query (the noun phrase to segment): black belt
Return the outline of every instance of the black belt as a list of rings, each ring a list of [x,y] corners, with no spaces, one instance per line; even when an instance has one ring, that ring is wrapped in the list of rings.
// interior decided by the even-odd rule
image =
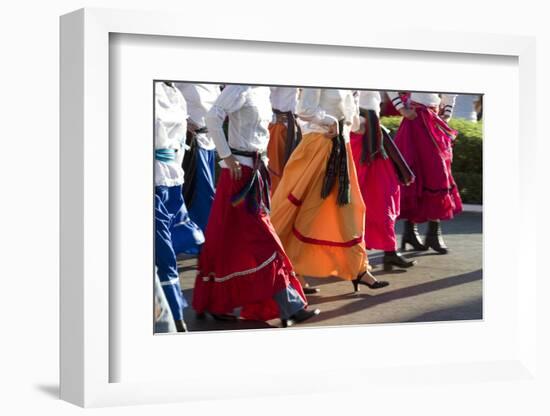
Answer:
[[[233,155],[235,155],[253,158],[261,158],[266,156],[267,155],[266,151],[259,152],[257,151],[246,151],[238,149],[230,148],[231,151]]]

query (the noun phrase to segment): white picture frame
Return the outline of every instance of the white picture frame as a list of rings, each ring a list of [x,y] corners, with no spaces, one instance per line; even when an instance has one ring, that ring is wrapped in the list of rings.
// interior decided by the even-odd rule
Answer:
[[[375,27],[336,33],[313,25],[306,30],[289,28],[281,32],[276,24],[255,24],[247,27],[246,33],[236,31],[231,19],[216,18],[216,23],[207,27],[178,13],[128,11],[101,9],[83,9],[61,17],[61,266],[61,356],[61,398],[82,407],[169,402],[200,399],[293,393],[327,392],[340,391],[364,379],[366,366],[349,367],[349,362],[322,369],[307,368],[312,380],[305,384],[289,382],[279,368],[242,368],[241,378],[235,382],[234,373],[218,375],[217,384],[234,381],[231,388],[212,391],[208,374],[195,370],[175,381],[112,381],[112,365],[121,358],[111,349],[110,313],[114,308],[109,278],[113,265],[110,256],[110,176],[113,166],[109,151],[109,101],[110,97],[109,68],[110,34],[117,34],[274,43],[282,50],[289,45],[329,45],[333,48],[345,48],[438,53],[442,56],[456,54],[509,57],[517,61],[518,109],[515,139],[529,143],[530,152],[518,144],[517,161],[517,205],[513,208],[519,215],[515,225],[523,231],[517,235],[517,257],[511,261],[510,282],[517,282],[517,264],[522,263],[522,284],[516,288],[511,339],[518,343],[491,359],[471,357],[471,361],[430,363],[419,361],[413,369],[370,365],[369,377],[381,383],[389,383],[396,377],[407,383],[427,383],[447,377],[463,381],[480,382],[484,380],[525,380],[536,378],[536,280],[539,272],[527,243],[536,239],[536,216],[528,210],[535,202],[535,165],[530,162],[529,155],[537,146],[534,117],[524,104],[536,101],[535,40],[529,37],[472,33],[435,33],[426,28],[407,35],[406,29],[399,32]],[[303,331],[272,332],[267,336],[305,343],[307,338],[320,337],[327,328]],[[203,346],[209,351],[206,339],[214,334],[203,334],[188,343]],[[247,373],[258,375],[257,370],[266,375],[266,380],[245,381]],[[252,342],[257,333],[240,334],[239,342]],[[406,332],[425,330],[430,324],[403,327]],[[438,326],[439,330],[448,333],[458,328]],[[499,297],[498,293],[488,291],[485,295]],[[381,333],[382,329],[376,328],[371,331]],[[227,370],[235,370],[228,362]]]

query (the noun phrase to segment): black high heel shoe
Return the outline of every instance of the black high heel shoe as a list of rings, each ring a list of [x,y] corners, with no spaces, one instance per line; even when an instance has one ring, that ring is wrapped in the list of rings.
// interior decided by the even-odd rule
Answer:
[[[426,251],[428,248],[421,242],[420,237],[418,231],[418,225],[407,220],[404,225],[404,231],[401,242],[401,250],[404,251],[406,250],[406,245],[408,244],[412,246],[414,250],[419,251]]]
[[[357,278],[351,281],[352,283],[354,288],[354,292],[359,292],[359,285],[365,285],[371,289],[377,289],[385,287],[389,285],[389,282],[385,281],[380,281],[376,280],[375,282],[371,283],[366,282],[362,280],[363,277],[366,273],[366,271],[360,274]]]
[[[309,295],[311,295],[316,294],[320,292],[320,289],[315,287],[305,286],[303,287],[302,287],[304,294]]]
[[[401,268],[408,268],[413,266],[417,263],[416,260],[409,260],[404,257],[401,253],[395,251],[391,252],[384,252],[383,262],[384,268],[383,266],[384,271],[392,271],[394,265],[395,266]]]
[[[428,230],[426,236],[424,245],[428,248],[431,248],[437,252],[441,254],[447,254],[449,250],[448,249],[443,239],[442,235],[441,226],[439,221],[429,221],[428,226]]]
[[[312,310],[301,309],[289,318],[287,319],[283,319],[281,320],[283,328],[289,327],[297,323],[303,322],[317,315],[320,313],[320,309],[316,309]]]

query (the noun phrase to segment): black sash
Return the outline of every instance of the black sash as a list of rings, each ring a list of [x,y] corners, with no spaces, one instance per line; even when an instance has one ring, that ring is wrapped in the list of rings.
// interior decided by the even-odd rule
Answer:
[[[343,134],[343,120],[338,122],[339,132],[337,136],[332,139],[332,149],[329,158],[327,162],[325,175],[321,192],[321,198],[326,199],[334,186],[337,178],[338,180],[338,184],[337,205],[344,205],[351,202],[351,197],[349,171],[347,155],[347,151]]]
[[[399,180],[404,184],[408,184],[414,182],[415,176],[408,164],[405,160],[386,128],[382,126],[382,133],[384,137],[383,144],[386,153],[392,162],[397,174]]]
[[[362,148],[360,160],[361,164],[370,164],[377,158],[387,159],[389,157],[393,164],[400,181],[405,184],[412,182],[414,179],[414,175],[404,158],[395,144],[388,131],[384,126],[380,124],[379,118],[377,112],[373,110],[360,109],[360,113],[365,119],[365,131],[362,138]]]
[[[182,167],[185,177],[185,182],[183,188],[183,197],[187,207],[190,207],[196,194],[197,181],[196,177],[197,167],[197,159],[198,147],[196,138],[197,134],[208,133],[206,126],[205,126],[198,129],[193,132],[187,130],[186,139],[186,143],[189,148],[184,154],[184,157],[182,163]]]
[[[231,148],[232,154],[234,155],[252,158],[253,164],[252,170],[253,170],[250,180],[245,184],[241,190],[232,196],[231,200],[233,207],[245,201],[250,212],[257,214],[262,210],[268,214],[270,211],[270,194],[271,182],[269,172],[262,158],[266,156],[266,152],[261,152],[245,151]]]
[[[284,164],[285,166],[292,153],[301,141],[302,137],[301,129],[299,125],[293,112],[291,111],[283,112],[277,109],[273,108],[273,112],[278,116],[285,116],[287,123],[287,134],[285,146],[285,152]]]

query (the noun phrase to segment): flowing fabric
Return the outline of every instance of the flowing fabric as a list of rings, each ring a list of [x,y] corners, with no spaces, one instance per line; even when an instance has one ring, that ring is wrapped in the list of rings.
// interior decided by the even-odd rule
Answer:
[[[204,235],[200,228],[193,222],[189,216],[182,194],[182,186],[174,186],[170,187],[164,186],[155,186],[155,194],[158,198],[168,216],[168,227],[170,232],[173,249],[176,254],[182,253],[193,254],[198,254],[200,247],[204,242]]]
[[[176,254],[173,243],[172,228],[173,216],[166,207],[165,203],[157,193],[155,196],[155,263],[161,286],[170,308],[173,319],[179,320],[183,319],[183,310],[188,306],[187,302],[182,293],[179,278],[177,266]]]
[[[222,169],[210,217],[206,231],[206,241],[199,257],[199,268],[193,293],[193,308],[198,312],[227,313],[238,307],[242,307],[241,316],[246,319],[267,320],[279,317],[280,310],[273,296],[290,286],[296,290],[305,303],[306,301],[302,288],[294,273],[292,266],[264,208],[255,213],[246,203],[232,204],[232,198],[251,182],[254,170],[247,166],[242,166],[242,178],[238,181],[231,180],[229,169]]]
[[[401,188],[401,210],[400,217],[418,223],[430,220],[449,220],[462,211],[462,202],[451,171],[452,155],[452,142],[456,136],[456,132],[447,125],[432,109],[417,103],[411,103],[418,115],[414,120],[403,119],[395,138],[395,143],[415,175],[416,180],[411,186]]]
[[[350,146],[346,144],[347,164],[349,172],[350,204],[339,205],[337,201],[339,186],[333,186],[329,195],[323,200],[321,194],[328,162],[333,148],[333,141],[321,133],[310,133],[304,135],[301,143],[292,154],[285,168],[285,172],[272,201],[272,222],[295,269],[298,274],[316,277],[337,276],[346,280],[355,279],[360,272],[365,270],[368,264],[363,236],[365,207],[358,184]]]
[[[284,112],[274,109],[274,113],[276,114],[278,119],[276,123],[271,123],[269,127],[270,139],[268,144],[267,153],[269,161],[269,170],[271,177],[271,195],[273,195],[280,181],[283,174],[284,168],[290,156],[300,142],[302,138],[301,130],[292,111]]]
[[[197,146],[196,153],[196,158],[194,180],[194,193],[188,205],[189,215],[192,221],[194,222],[205,232],[215,194],[215,150],[207,150]],[[182,187],[187,188],[187,179]],[[187,170],[184,176],[187,178]]]
[[[350,137],[351,146],[360,189],[366,207],[365,216],[365,243],[367,248],[388,251],[393,251],[397,249],[397,244],[395,232],[395,222],[400,212],[400,186],[397,174],[391,159],[380,157],[373,158],[369,163],[363,159],[364,149],[364,136],[360,134],[351,132]]]
[[[270,137],[267,150],[267,153],[269,161],[268,167],[271,177],[271,195],[274,195],[275,192],[283,174],[285,163],[287,131],[287,126],[283,123],[272,123],[269,127],[269,133]]]

